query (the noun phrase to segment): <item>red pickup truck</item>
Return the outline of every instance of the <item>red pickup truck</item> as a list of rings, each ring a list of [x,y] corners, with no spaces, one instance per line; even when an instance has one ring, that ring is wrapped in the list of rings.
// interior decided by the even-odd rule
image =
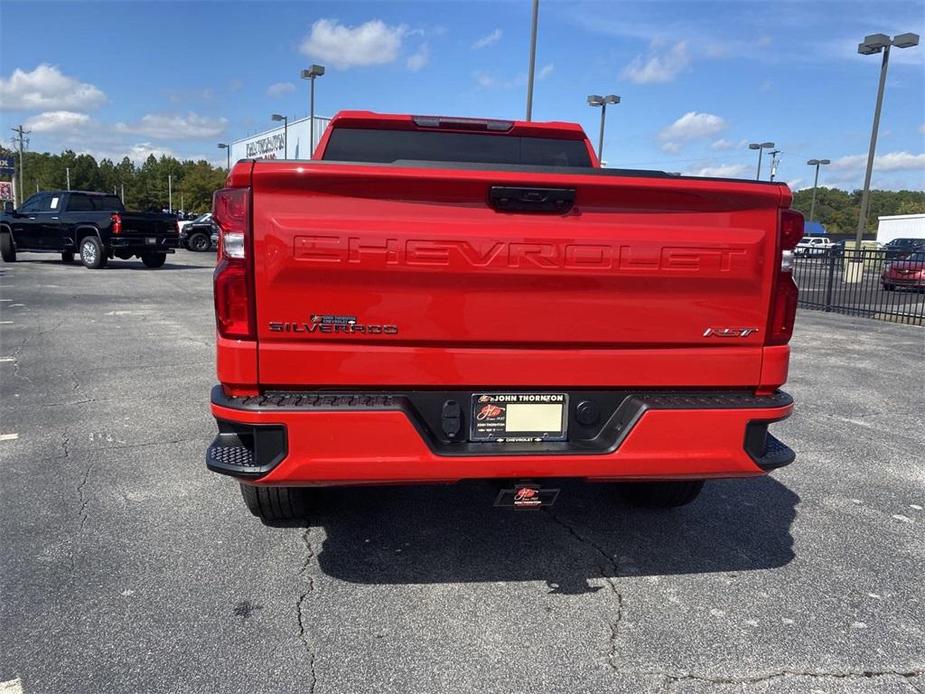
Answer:
[[[502,482],[496,504],[532,508],[555,500],[554,477],[618,483],[631,501],[653,506],[676,506],[691,501],[710,478],[758,476],[792,461],[795,453],[768,432],[768,425],[791,415],[792,399],[783,392],[798,293],[791,275],[792,250],[803,236],[803,221],[783,184],[676,176],[658,172],[600,168],[588,138],[578,125],[342,112],[332,120],[311,161],[239,161],[214,199],[214,220],[219,229],[219,259],[214,275],[218,379],[210,403],[220,431],[206,454],[209,469],[238,478],[248,509],[268,522],[306,514],[306,486],[452,482],[480,477]]]

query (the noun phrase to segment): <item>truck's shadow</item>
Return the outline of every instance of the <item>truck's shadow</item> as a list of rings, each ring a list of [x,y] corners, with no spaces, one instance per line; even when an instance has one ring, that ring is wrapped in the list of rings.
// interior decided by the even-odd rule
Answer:
[[[497,487],[490,483],[469,483],[451,486],[330,489],[318,494],[311,525],[324,527],[327,540],[315,550],[321,570],[334,577],[355,583],[442,583],[545,580],[555,592],[576,593],[599,590],[588,581],[603,576],[638,576],[758,570],[783,566],[793,559],[791,527],[800,497],[772,478],[709,482],[698,500],[684,508],[659,512],[635,509],[619,500],[610,486],[565,482],[558,503],[549,511],[517,511],[492,507]]]

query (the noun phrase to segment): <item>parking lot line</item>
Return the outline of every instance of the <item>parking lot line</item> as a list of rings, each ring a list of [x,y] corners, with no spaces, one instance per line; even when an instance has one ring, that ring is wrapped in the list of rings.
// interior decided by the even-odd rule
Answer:
[[[13,324],[13,321],[0,321],[0,325],[8,325]]]
[[[0,434],[0,441],[3,441],[14,440],[18,439],[18,433],[11,433],[9,434]]]
[[[0,363],[13,362],[15,361],[15,357],[0,357]]]

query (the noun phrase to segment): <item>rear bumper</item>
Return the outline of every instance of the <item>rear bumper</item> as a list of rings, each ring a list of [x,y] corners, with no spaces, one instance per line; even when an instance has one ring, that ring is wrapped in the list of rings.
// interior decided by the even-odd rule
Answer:
[[[124,237],[113,236],[110,241],[110,245],[113,251],[129,251],[134,253],[151,252],[171,252],[178,247],[179,243],[178,236],[162,237]],[[153,238],[155,243],[148,243],[145,238]]]
[[[257,484],[278,486],[444,482],[478,478],[510,478],[574,477],[601,480],[682,479],[756,476],[794,461],[795,453],[767,432],[768,425],[791,415],[793,400],[785,393],[763,396],[723,392],[695,393],[638,392],[624,396],[597,436],[585,442],[524,444],[514,451],[489,443],[450,442],[436,433],[406,395],[368,394],[275,394],[269,397],[245,398],[226,397],[218,385],[212,391],[212,411],[219,425],[219,433],[205,454],[210,469]]]

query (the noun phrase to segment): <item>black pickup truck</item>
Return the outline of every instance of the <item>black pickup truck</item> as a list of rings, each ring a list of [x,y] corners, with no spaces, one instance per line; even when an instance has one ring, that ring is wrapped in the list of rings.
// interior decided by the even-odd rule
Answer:
[[[7,202],[0,220],[0,255],[4,262],[15,262],[17,252],[35,252],[60,253],[64,262],[72,262],[77,252],[85,267],[95,269],[104,267],[110,258],[128,259],[137,256],[149,269],[164,265],[167,255],[177,249],[179,236],[176,218],[170,214],[127,212],[118,196],[104,193],[80,191],[51,191],[37,193],[26,200],[17,211]]]

